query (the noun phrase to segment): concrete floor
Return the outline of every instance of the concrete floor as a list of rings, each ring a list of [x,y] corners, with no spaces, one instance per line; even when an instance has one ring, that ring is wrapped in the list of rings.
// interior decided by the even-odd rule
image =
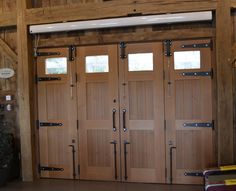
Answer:
[[[8,183],[6,187],[0,188],[0,191],[201,191],[203,190],[202,186],[186,185],[167,185],[151,184],[129,183],[106,182],[84,181],[61,180],[54,180],[42,179],[31,183],[15,182]]]

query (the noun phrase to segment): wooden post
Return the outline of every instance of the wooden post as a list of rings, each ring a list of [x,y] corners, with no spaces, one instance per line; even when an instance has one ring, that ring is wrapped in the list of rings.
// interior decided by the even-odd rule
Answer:
[[[23,181],[32,181],[34,176],[33,170],[34,168],[34,156],[33,152],[34,144],[32,137],[33,137],[32,129],[33,125],[32,114],[33,109],[31,107],[30,101],[32,97],[32,81],[34,81],[31,75],[31,70],[32,64],[30,64],[30,38],[28,34],[28,30],[25,21],[25,11],[31,4],[31,0],[17,0],[17,34],[18,56],[18,91],[19,113],[19,121],[21,144],[21,151],[22,169],[22,173]]]
[[[233,139],[233,85],[232,80],[233,76],[232,61],[231,62],[232,54],[231,50],[232,48],[232,34],[231,11],[231,1],[227,0],[220,0],[217,7],[216,14],[216,44],[217,66],[217,75],[216,73],[217,81],[217,122],[218,130],[219,162],[220,165],[231,164],[233,163],[234,154]]]

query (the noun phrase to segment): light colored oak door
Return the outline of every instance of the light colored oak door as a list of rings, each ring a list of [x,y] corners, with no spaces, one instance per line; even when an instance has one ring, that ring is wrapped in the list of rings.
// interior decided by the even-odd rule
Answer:
[[[88,180],[119,180],[120,175],[119,146],[119,105],[118,90],[117,49],[117,45],[106,45],[102,46],[96,46],[82,47],[78,48],[77,57],[78,87],[77,85],[78,95],[78,107],[79,129],[80,165],[80,178]]]
[[[202,182],[202,178],[187,176],[184,174],[190,172],[202,171],[207,168],[214,166],[213,153],[213,136],[212,97],[212,52],[209,46],[210,40],[196,40],[194,41],[180,41],[172,42],[170,49],[172,55],[169,57],[165,57],[165,100],[166,132],[166,153],[169,182],[181,184],[197,184]]]
[[[127,44],[125,48],[119,53],[122,54],[125,52],[126,58],[120,60],[119,67],[120,71],[119,75],[120,79],[120,113],[121,135],[121,150],[122,172],[122,180],[130,182],[140,182],[165,183],[165,148],[164,115],[164,99],[163,76],[163,58],[162,43],[144,43],[142,44]]]
[[[78,158],[75,153],[78,153],[77,144],[78,146],[77,137],[76,91],[75,84],[75,72],[73,75],[74,67],[74,62],[68,60],[68,48],[62,48],[60,49],[44,49],[40,50],[41,54],[37,59],[37,82],[38,102],[39,138],[40,160],[40,174],[42,178],[58,178],[69,179],[78,178],[77,166],[78,164]]]

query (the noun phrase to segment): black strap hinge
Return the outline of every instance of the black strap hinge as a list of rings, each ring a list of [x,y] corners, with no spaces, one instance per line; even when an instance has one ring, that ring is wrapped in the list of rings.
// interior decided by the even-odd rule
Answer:
[[[34,56],[36,57],[45,56],[54,56],[62,54],[59,52],[35,52]]]
[[[43,127],[47,126],[52,127],[59,126],[63,126],[63,124],[61,123],[57,123],[43,122],[39,122],[39,127]]]
[[[76,50],[75,52],[76,48],[75,46],[70,46],[69,49],[69,61],[74,61],[75,60],[75,56]]]
[[[213,71],[205,71],[201,72],[184,72],[183,71],[182,76],[192,77],[190,76],[200,76],[204,77],[205,76],[209,76],[213,77]]]
[[[120,58],[122,59],[126,59],[127,57],[126,52],[125,48],[126,50],[126,43],[125,42],[121,42],[120,45]]]
[[[190,128],[194,128],[192,127],[199,128],[214,128],[214,121],[211,123],[185,123],[184,122],[183,127]]]
[[[180,47],[185,48],[212,48],[212,42],[208,42],[210,43],[206,43],[194,44],[185,44]]]
[[[199,177],[203,177],[203,172],[185,172],[184,175],[186,176]]]
[[[172,56],[171,48],[172,44],[172,41],[171,40],[167,40],[164,42],[165,48],[165,56],[170,57]]]
[[[37,82],[41,82],[50,81],[59,81],[62,79],[59,77],[37,77]]]
[[[64,169],[62,168],[53,167],[43,166],[39,165],[38,168],[39,173],[41,173],[41,171],[64,171]]]

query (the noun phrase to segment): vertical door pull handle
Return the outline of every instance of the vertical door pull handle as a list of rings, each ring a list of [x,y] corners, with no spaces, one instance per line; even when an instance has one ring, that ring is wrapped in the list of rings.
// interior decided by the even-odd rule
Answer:
[[[123,109],[123,131],[126,132],[128,130],[126,126],[126,109]]]
[[[70,145],[68,146],[72,148],[72,153],[73,167],[73,179],[77,178],[76,177],[76,173],[75,164],[75,146],[74,145]]]
[[[113,109],[112,112],[113,128],[113,132],[116,132],[117,128],[116,127],[116,109]]]
[[[171,146],[173,147],[170,147],[170,184],[172,184],[173,180],[173,150],[177,148],[175,146]]]
[[[109,143],[114,145],[114,175],[116,181],[118,177],[117,172],[117,148],[116,147],[117,143],[115,140]]]
[[[131,143],[127,141],[124,141],[124,166],[125,170],[124,168],[125,172],[125,180],[129,179],[128,178],[127,171],[127,152],[128,154],[127,149],[127,145]]]

